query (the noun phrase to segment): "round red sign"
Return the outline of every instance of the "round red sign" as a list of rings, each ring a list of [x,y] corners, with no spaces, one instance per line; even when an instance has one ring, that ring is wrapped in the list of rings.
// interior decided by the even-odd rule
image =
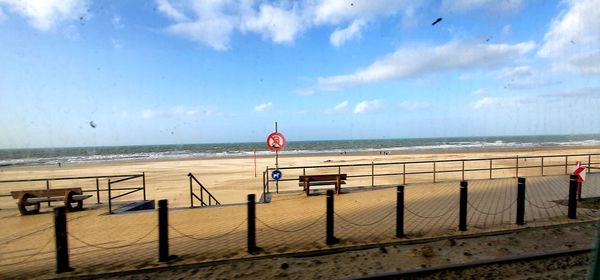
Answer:
[[[268,148],[273,151],[282,151],[285,146],[286,142],[284,137],[281,133],[275,132],[268,135],[266,143]]]

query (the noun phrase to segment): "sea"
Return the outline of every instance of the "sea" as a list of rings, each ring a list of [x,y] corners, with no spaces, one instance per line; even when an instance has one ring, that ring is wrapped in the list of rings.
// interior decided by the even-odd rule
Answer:
[[[0,167],[31,165],[49,165],[100,162],[156,160],[167,159],[194,159],[253,156],[264,156],[273,154],[266,146],[265,142],[248,143],[195,144],[161,145],[113,146],[20,149],[0,149]],[[287,143],[284,150],[280,154],[344,154],[385,152],[392,153],[419,151],[454,151],[478,149],[500,149],[600,145],[600,134],[586,134],[584,135],[567,135],[472,137],[433,138],[391,139],[304,141],[291,141]]]

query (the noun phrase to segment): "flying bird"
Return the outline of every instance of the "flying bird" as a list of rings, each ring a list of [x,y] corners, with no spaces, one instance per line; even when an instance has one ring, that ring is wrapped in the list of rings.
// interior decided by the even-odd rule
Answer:
[[[96,125],[94,121],[90,121],[89,124],[92,128],[96,128]]]
[[[431,25],[433,26],[442,21],[442,18],[439,18],[435,20]]]

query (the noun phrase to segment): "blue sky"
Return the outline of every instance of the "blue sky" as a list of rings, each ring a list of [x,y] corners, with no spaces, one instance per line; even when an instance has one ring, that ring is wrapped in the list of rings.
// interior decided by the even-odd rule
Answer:
[[[148,1],[0,0],[0,148],[192,143],[264,141],[276,121],[288,140],[359,139],[465,136],[600,133],[600,5],[600,0],[545,1],[539,0],[373,1],[268,1],[166,0]],[[444,19],[433,27],[431,22],[440,17]]]

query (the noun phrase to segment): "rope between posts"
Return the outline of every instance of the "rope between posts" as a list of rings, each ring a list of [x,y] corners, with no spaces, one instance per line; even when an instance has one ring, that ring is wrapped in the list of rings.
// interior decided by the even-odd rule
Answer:
[[[515,200],[505,208],[496,212],[492,213],[486,212],[479,209],[469,202],[467,202],[470,207],[477,212],[484,215],[493,216],[504,213],[506,211],[510,209],[516,202],[516,200]]]
[[[378,220],[376,220],[376,221],[364,224],[355,223],[350,221],[342,216],[336,212],[334,212],[335,215],[345,222],[352,225],[357,226],[370,226],[379,223],[388,217],[393,213],[395,212],[395,208],[394,208]]]
[[[12,239],[8,240],[4,240],[0,241],[0,245],[4,245],[20,239],[28,237],[52,228],[54,228],[54,224],[51,224],[32,231],[26,234],[18,236]],[[67,222],[69,222],[92,215],[91,213],[90,215],[88,215],[77,217],[67,220]]]
[[[528,199],[526,197],[526,201],[533,206],[540,209],[550,209],[556,207],[561,206],[560,204],[556,203],[554,205],[546,207],[542,206],[540,206],[532,202]]]
[[[266,227],[273,230],[281,232],[291,233],[300,231],[310,227],[314,225],[319,221],[326,215],[324,214],[319,217],[313,222],[307,225],[297,229],[293,230],[289,230],[279,229],[269,225],[260,219],[261,218],[256,217],[256,220],[262,224]]]
[[[42,246],[34,253],[28,256],[24,259],[20,261],[8,264],[0,264],[0,267],[10,266],[20,264],[25,262],[36,256],[41,253],[46,246],[52,241],[54,236],[50,236],[46,243]]]
[[[33,231],[29,233],[16,237],[7,241],[1,241],[0,245],[4,245],[20,239],[31,236],[44,231],[50,229],[54,227],[54,225],[50,225]]]
[[[99,249],[114,249],[123,248],[134,245],[151,234],[158,226],[159,225],[155,225],[153,228],[141,237],[128,244],[116,246],[103,246],[87,242],[81,239],[69,232],[68,233],[69,236],[78,241],[88,246],[93,247]]]
[[[404,209],[415,216],[419,217],[420,218],[428,219],[439,218],[444,216],[448,214],[457,207],[459,206],[457,205],[453,207],[451,207],[446,211],[443,213],[439,215],[431,216],[427,216],[418,214],[413,211],[411,211],[408,207],[404,206]]]
[[[182,236],[185,237],[195,240],[203,241],[210,240],[218,239],[226,236],[232,233],[245,223],[247,222],[247,218],[231,230],[221,235],[213,236],[204,238],[196,237],[184,233],[179,230],[171,225],[169,225],[169,227]]]

